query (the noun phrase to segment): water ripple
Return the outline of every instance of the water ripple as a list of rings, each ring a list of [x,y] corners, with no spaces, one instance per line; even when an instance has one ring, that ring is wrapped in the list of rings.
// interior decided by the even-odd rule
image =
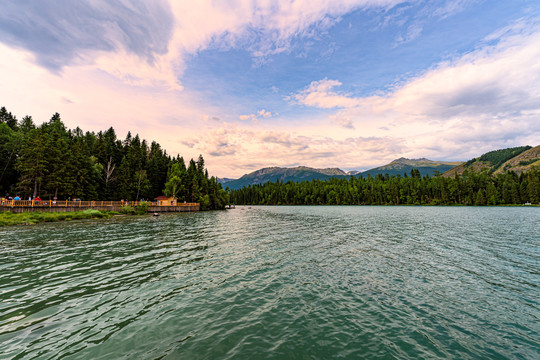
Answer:
[[[540,359],[540,264],[539,213],[537,208],[326,207],[256,207],[220,212],[84,221],[0,229],[0,359],[107,359],[114,358],[177,359],[295,358],[316,359],[338,358],[461,359]]]

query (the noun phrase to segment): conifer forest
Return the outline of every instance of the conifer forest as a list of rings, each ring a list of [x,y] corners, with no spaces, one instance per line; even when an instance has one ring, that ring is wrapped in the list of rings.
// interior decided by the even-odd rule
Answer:
[[[30,115],[19,120],[3,106],[0,110],[0,198],[19,195],[22,199],[39,197],[44,198],[99,200],[152,200],[159,195],[176,196],[179,201],[199,202],[202,209],[223,209],[228,202],[228,195],[214,176],[210,178],[202,156],[187,162],[180,156],[172,157],[155,141],[150,143],[136,135],[128,133],[124,140],[118,139],[115,131],[111,126],[107,131],[91,132],[83,132],[81,128],[67,129],[57,112],[46,122],[37,126]]]
[[[493,205],[538,204],[540,200],[540,170],[534,167],[531,171],[518,175],[514,172],[509,171],[503,174],[492,174],[487,171],[478,172],[467,171],[461,176],[449,177],[437,176],[431,177],[426,174],[423,178],[415,168],[408,174],[394,176],[384,175],[361,177],[352,176],[348,179],[334,178],[324,181],[319,180],[296,182],[270,182],[229,191],[231,202],[237,204],[266,205],[454,205]]]

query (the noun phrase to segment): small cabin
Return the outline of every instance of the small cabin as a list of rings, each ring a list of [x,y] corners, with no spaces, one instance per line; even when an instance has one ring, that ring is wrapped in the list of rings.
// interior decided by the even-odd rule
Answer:
[[[177,206],[177,198],[173,197],[161,196],[157,197],[156,196],[155,201],[156,201],[158,206]]]

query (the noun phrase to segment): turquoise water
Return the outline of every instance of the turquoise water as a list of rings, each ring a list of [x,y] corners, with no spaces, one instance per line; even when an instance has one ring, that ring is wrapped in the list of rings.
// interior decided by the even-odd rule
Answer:
[[[540,359],[540,208],[428,207],[256,207],[217,212],[82,221],[0,229],[0,359],[328,359],[332,358],[435,359]]]

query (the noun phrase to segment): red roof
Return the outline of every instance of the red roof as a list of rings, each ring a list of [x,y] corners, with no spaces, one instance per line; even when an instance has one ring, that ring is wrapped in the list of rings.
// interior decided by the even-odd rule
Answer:
[[[159,196],[154,199],[156,200],[167,200],[170,198],[166,196]]]

